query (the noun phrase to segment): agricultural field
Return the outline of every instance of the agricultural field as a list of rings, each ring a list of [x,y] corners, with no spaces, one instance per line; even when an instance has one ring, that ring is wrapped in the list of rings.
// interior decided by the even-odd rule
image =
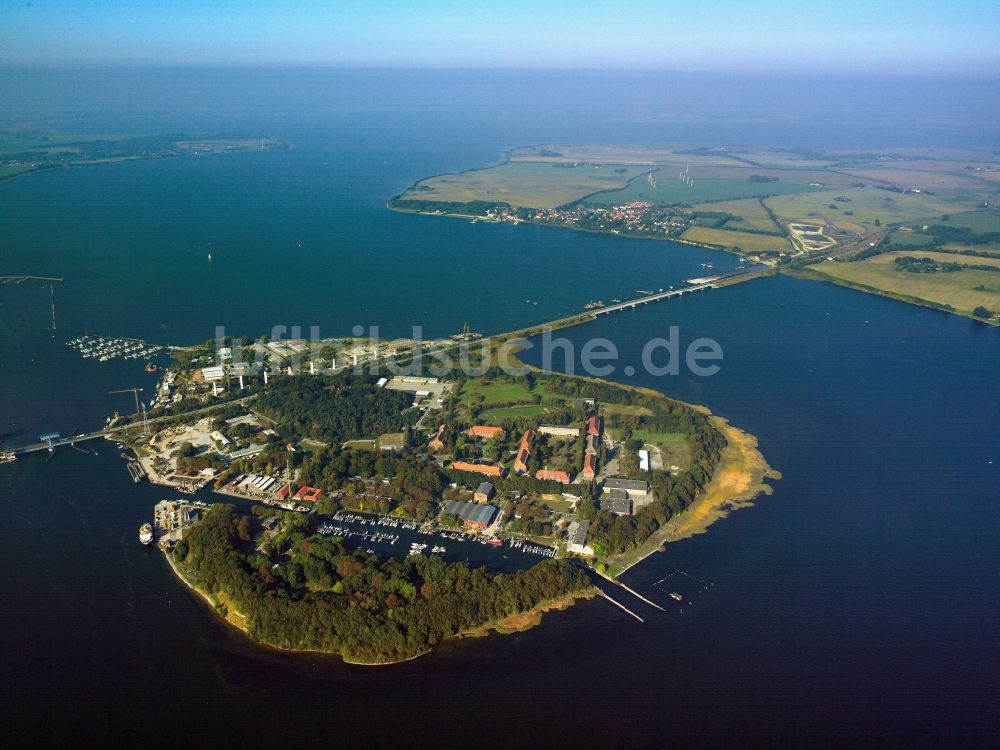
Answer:
[[[598,193],[587,198],[585,203],[599,205],[614,205],[635,201],[647,201],[664,205],[688,205],[745,198],[759,198],[776,195],[806,193],[823,189],[809,184],[809,180],[801,180],[795,173],[783,172],[780,178],[770,170],[758,170],[745,166],[734,168],[710,167],[689,168],[686,172],[679,168],[662,168],[653,173],[653,183],[646,179],[637,179],[622,189]],[[765,177],[778,177],[775,181],[751,181],[751,175]],[[790,174],[796,179],[788,179]]]
[[[399,196],[400,201],[413,200],[458,203],[478,201],[505,202],[514,207],[553,208],[579,199],[591,193],[621,188],[632,178],[647,170],[643,167],[617,165],[595,166],[577,166],[539,162],[509,162],[495,167],[454,174],[441,175],[422,180]]]
[[[759,199],[750,198],[744,199],[698,204],[692,207],[695,211],[718,212],[725,212],[741,218],[737,220],[729,220],[722,228],[730,230],[751,229],[779,234],[783,231],[771,218],[768,212]]]
[[[906,232],[897,230],[890,235],[889,241],[891,246],[904,249],[925,247],[933,243],[934,239],[929,235],[916,232]]]
[[[968,208],[960,203],[937,196],[933,196],[922,193],[900,193],[872,187],[779,196],[765,199],[765,203],[776,215],[786,220],[797,220],[824,219],[840,225],[842,216],[847,222],[873,228],[877,219],[884,225],[912,222],[926,216],[948,214]]]
[[[943,258],[945,262],[955,262],[988,265],[999,260],[920,251],[886,253],[859,262],[827,262],[810,266],[810,270],[828,278],[865,286],[887,293],[891,296],[951,306],[958,313],[970,315],[975,308],[981,306],[994,311],[1000,310],[1000,272],[964,270],[954,272],[914,273],[897,269],[895,259],[900,256]]]
[[[942,263],[953,263],[988,266],[1000,269],[1000,258],[963,255],[954,253],[931,250],[921,250],[917,251],[897,251],[883,254],[871,260],[881,260],[885,263],[894,262],[896,257],[908,257],[927,258]],[[999,277],[996,284],[1000,285]]]
[[[843,169],[847,173],[862,179],[897,185],[906,188],[945,194],[985,195],[996,192],[995,180],[1000,178],[1000,165],[974,165],[960,161],[939,161],[921,159],[917,160],[897,160]]]
[[[811,158],[792,152],[764,149],[752,149],[728,152],[738,159],[751,163],[756,166],[798,170],[814,170],[828,167],[835,163],[835,158]]]
[[[785,237],[694,226],[684,232],[681,239],[700,244],[718,246],[733,250],[739,249],[742,253],[762,253],[766,252],[787,253],[793,251],[790,243]]]
[[[977,233],[994,232],[1000,232],[1000,211],[973,211],[960,213],[949,214],[947,222],[943,220],[941,215],[927,217],[914,223],[918,226],[936,224],[942,224],[951,226],[967,228]]]
[[[723,154],[686,154],[676,152],[670,149],[633,146],[609,146],[591,145],[587,146],[549,145],[514,149],[509,156],[510,161],[531,162],[642,165],[651,166],[660,165],[745,166],[740,162]]]

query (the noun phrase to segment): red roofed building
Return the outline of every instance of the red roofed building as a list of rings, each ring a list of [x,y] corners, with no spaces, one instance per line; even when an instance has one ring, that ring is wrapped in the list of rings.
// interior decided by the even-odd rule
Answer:
[[[281,488],[274,493],[274,498],[279,501],[284,501],[288,499],[291,490],[290,485],[284,484]]]
[[[596,458],[594,454],[587,453],[584,458],[584,464],[582,472],[582,477],[588,481],[592,481],[596,475]]]
[[[466,433],[469,436],[488,440],[498,435],[502,437],[505,435],[505,431],[501,428],[492,426],[487,426],[477,425],[470,428]]]
[[[559,482],[568,485],[570,482],[570,476],[566,471],[541,469],[537,471],[534,478],[541,480],[547,480]]]
[[[443,439],[448,426],[445,424],[441,424],[437,434],[428,444],[428,450],[433,452],[436,451],[443,450],[445,446]]]
[[[320,498],[322,491],[318,488],[306,486],[302,486],[295,494],[293,499],[297,501],[304,501],[315,502]]]
[[[602,418],[596,415],[589,418],[587,434],[600,437],[602,430]]]
[[[530,457],[530,443],[534,436],[534,432],[529,429],[523,435],[513,466],[515,473],[522,474],[527,473],[527,463]]]
[[[483,465],[457,461],[451,463],[449,468],[458,471],[462,471],[481,474],[493,477],[502,477],[503,471],[501,467],[490,465]]]

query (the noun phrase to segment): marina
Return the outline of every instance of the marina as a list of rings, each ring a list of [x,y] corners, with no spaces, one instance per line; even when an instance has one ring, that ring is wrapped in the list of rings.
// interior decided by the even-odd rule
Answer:
[[[94,359],[100,362],[105,362],[116,359],[132,360],[147,359],[159,355],[164,351],[164,347],[133,338],[119,338],[84,335],[67,341],[66,345],[77,350],[84,359]],[[147,372],[156,372],[156,366],[151,364],[147,366]]]
[[[410,520],[350,511],[341,511],[317,528],[317,533],[342,537],[346,546],[372,554],[392,555],[401,558],[413,555],[436,555],[449,562],[462,561],[474,566],[487,565],[492,569],[510,571],[527,568],[537,563],[541,559],[554,557],[556,550],[552,547],[512,537],[504,539],[491,539],[483,536],[455,531],[442,530]]]

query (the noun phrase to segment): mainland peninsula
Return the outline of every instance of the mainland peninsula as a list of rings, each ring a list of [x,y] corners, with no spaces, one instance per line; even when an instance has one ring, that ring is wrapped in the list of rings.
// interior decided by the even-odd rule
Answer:
[[[405,360],[403,343],[369,351],[369,368],[335,367],[358,341],[270,341],[230,340],[177,351],[142,431],[124,441],[151,481],[190,491],[209,483],[223,502],[172,500],[157,505],[154,527],[174,572],[230,622],[261,644],[284,650],[329,652],[354,663],[383,664],[418,657],[446,639],[530,627],[547,611],[616,586],[613,577],[669,542],[690,535],[770,489],[765,480],[780,477],[767,464],[753,439],[707,411],[650,390],[520,366],[516,373],[499,367],[495,344],[471,347],[469,362],[483,374],[436,377],[393,375],[383,366]],[[116,417],[116,423],[141,424],[141,418]]]
[[[867,152],[742,146],[679,148],[545,145],[512,149],[498,166],[424,178],[388,202],[397,211],[515,224],[530,223],[622,236],[674,240],[726,251],[779,272],[827,281],[1000,325],[1000,154],[985,150],[905,149]]]

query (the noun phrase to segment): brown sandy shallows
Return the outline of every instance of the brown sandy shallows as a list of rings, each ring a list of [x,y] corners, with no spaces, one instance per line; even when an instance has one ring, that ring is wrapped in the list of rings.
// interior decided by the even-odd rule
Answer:
[[[755,437],[731,425],[721,417],[712,415],[709,420],[726,437],[727,443],[714,476],[705,491],[682,513],[655,533],[641,546],[609,561],[615,574],[619,575],[651,554],[662,549],[664,545],[705,532],[711,524],[728,516],[730,512],[753,505],[752,500],[760,494],[769,494],[773,491],[764,479],[781,479],[781,474],[769,466],[759,449]]]

